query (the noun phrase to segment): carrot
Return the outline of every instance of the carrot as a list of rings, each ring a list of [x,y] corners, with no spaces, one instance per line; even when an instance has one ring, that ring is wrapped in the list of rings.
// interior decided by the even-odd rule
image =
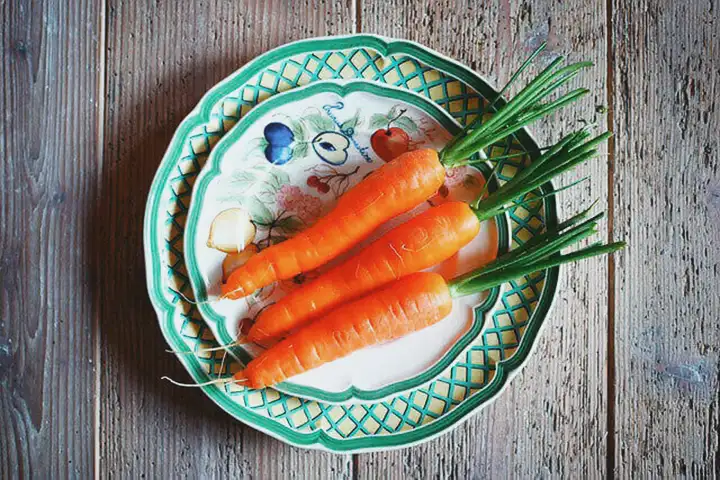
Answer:
[[[422,272],[407,276],[396,285],[378,291],[372,295],[342,306],[261,354],[236,376],[246,379],[248,385],[254,388],[261,388],[281,382],[285,379],[347,355],[352,352],[371,345],[392,340],[434,324],[449,314],[452,308],[452,298],[444,280],[439,274]]]
[[[250,361],[245,369],[234,375],[235,381],[257,388],[267,387],[368,346],[392,340],[427,327],[445,318],[452,311],[452,299],[485,290],[535,271],[597,255],[614,252],[624,247],[622,242],[605,245],[594,245],[570,254],[556,255],[562,248],[595,234],[597,216],[579,224],[576,223],[586,215],[585,211],[523,246],[500,257],[486,266],[447,282],[439,274],[427,272],[414,273],[386,285],[382,288],[333,310],[314,322],[304,327]]]
[[[445,169],[478,162],[471,157],[481,150],[588,93],[587,89],[577,89],[547,103],[542,101],[575,76],[583,68],[589,66],[590,62],[581,62],[560,68],[563,58],[558,58],[513,98],[497,110],[487,122],[480,115],[439,152],[428,149],[405,153],[385,164],[345,193],[331,212],[315,224],[291,239],[265,249],[232,274],[222,288],[223,298],[238,299],[278,280],[287,279],[325,264],[365,238],[378,226],[396,215],[406,212],[434,195],[444,181]],[[503,92],[543,49],[544,44],[532,54],[489,106],[488,110],[499,101]]]
[[[287,279],[316,268],[349,249],[390,218],[410,210],[434,194],[444,182],[445,172],[439,161],[437,151],[424,149],[405,153],[376,170],[341,197],[334,209],[315,224],[286,241],[263,250],[234,272],[223,286],[223,296],[233,299],[243,297],[277,280]]]
[[[358,297],[408,274],[424,270],[448,259],[471,241],[479,232],[482,220],[498,214],[513,197],[522,196],[537,185],[520,177],[517,181],[511,180],[482,200],[479,207],[473,208],[462,202],[450,202],[432,208],[390,231],[354,256],[305,285],[290,293],[261,312],[247,336],[248,341],[261,342],[274,339],[326,312],[340,304]],[[583,156],[589,150],[596,154],[597,150],[583,148],[586,139],[587,131],[583,130],[581,135],[576,135],[560,149],[552,148],[550,152],[536,161],[553,168],[564,163],[573,163],[578,155]]]
[[[474,211],[465,202],[449,202],[433,208],[395,228],[343,263],[335,267],[311,282],[290,293],[261,312],[247,336],[248,341],[258,342],[274,339],[292,329],[304,324],[313,317],[323,313],[343,302],[359,296],[409,273],[426,269],[449,258],[474,238],[480,230],[480,223]]]

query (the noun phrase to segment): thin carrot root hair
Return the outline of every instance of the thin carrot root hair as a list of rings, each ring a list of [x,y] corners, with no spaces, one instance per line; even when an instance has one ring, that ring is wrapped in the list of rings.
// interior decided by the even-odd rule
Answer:
[[[196,350],[178,350],[168,349],[164,350],[168,353],[179,354],[190,354],[210,352],[225,350],[228,348],[245,344],[250,342],[242,341],[247,338],[244,336],[231,343],[223,345],[220,345],[216,347],[200,348]]]
[[[241,291],[242,291],[243,287],[241,286],[237,288],[226,292],[225,292],[217,298],[217,301],[225,300],[229,299],[230,300],[234,300],[228,297],[230,296]],[[242,298],[247,302],[245,303],[249,303],[248,299],[248,295],[247,295],[243,297]],[[273,266],[272,265],[268,265],[268,271],[272,271]]]
[[[243,335],[233,342],[228,344],[222,345],[215,347],[201,348],[194,350],[180,350],[166,349],[165,352],[174,354],[185,355],[200,353],[213,352],[222,350],[226,350],[229,348],[249,344],[251,343],[259,346],[265,349],[269,348],[272,345],[265,344],[261,342],[252,342],[248,340],[246,335]]]
[[[204,301],[198,302],[194,300],[191,299],[184,294],[180,291],[176,291],[173,293],[175,293],[182,298],[186,302],[196,306],[198,305],[202,305],[209,304],[216,302],[218,300],[211,300],[209,299]],[[222,298],[221,296],[220,301]]]
[[[181,355],[186,355],[198,353],[212,352],[216,351],[225,350],[232,347],[254,342],[247,341],[247,337],[243,335],[231,343],[217,346],[217,347],[202,348],[195,350],[180,350],[166,349],[165,352]],[[189,303],[193,305],[200,305],[214,303],[215,301],[224,300],[225,295],[221,296],[218,300],[207,300],[200,303],[190,299],[181,292],[176,290],[176,293]],[[267,348],[263,345],[258,343],[260,347]],[[247,299],[245,296],[245,300],[247,303]],[[223,357],[223,363],[225,358]]]
[[[212,304],[223,300],[228,299],[228,295],[231,295],[240,291],[242,287],[236,289],[228,292],[226,292],[218,297],[199,302],[191,299],[184,294],[180,291],[175,291],[175,293],[188,303],[196,306],[201,305]],[[242,297],[245,298],[247,302],[247,297]]]
[[[223,371],[225,367],[225,364],[228,352],[226,349],[223,354],[223,355],[220,367],[218,371],[218,374],[222,374]]]
[[[224,293],[220,296],[218,300],[221,300],[228,299],[230,295],[232,295],[239,292],[243,290],[243,287],[239,287],[235,289]],[[271,264],[268,268],[272,268]],[[245,298],[247,297],[242,297]]]
[[[162,376],[161,379],[167,381],[176,386],[187,388],[195,388],[208,386],[213,385],[237,384],[241,385],[249,379],[245,378],[239,379],[233,377],[221,378],[200,383],[184,383],[176,381],[171,378],[166,376]]]

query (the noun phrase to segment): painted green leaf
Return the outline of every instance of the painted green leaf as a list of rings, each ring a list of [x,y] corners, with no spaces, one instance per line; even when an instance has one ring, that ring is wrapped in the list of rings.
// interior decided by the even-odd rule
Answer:
[[[276,193],[284,184],[288,184],[290,181],[289,175],[286,172],[279,168],[270,167],[268,173],[267,178],[265,183],[267,187],[272,193]]]
[[[309,143],[306,142],[296,143],[293,149],[293,156],[297,158],[302,158],[306,156],[307,156]]]
[[[401,107],[402,106],[397,104],[392,107],[391,108],[387,115],[387,119],[392,119],[396,117],[400,114]]]
[[[369,125],[371,129],[387,128],[388,118],[386,115],[376,113],[371,116]]]
[[[307,140],[306,136],[307,134],[306,128],[302,119],[297,121],[293,121],[291,129],[293,133],[296,142],[303,142]]]
[[[234,172],[228,179],[228,183],[232,185],[233,188],[245,190],[253,187],[258,181],[258,177],[257,172],[252,169],[246,169],[238,172]]]
[[[404,130],[408,133],[416,133],[419,129],[418,125],[411,119],[405,116],[402,116],[393,122],[393,125],[398,127]]]
[[[263,137],[253,139],[249,142],[248,149],[248,157],[251,157],[259,153],[263,153],[268,144],[267,140]]]
[[[281,169],[268,164],[258,164],[253,166],[233,173],[228,180],[229,186],[233,191],[237,191],[240,196],[274,194],[285,184],[289,183],[289,176]]]
[[[334,123],[328,118],[320,114],[312,114],[305,117],[305,119],[312,129],[319,133],[320,132],[333,130]]]
[[[242,206],[246,208],[252,219],[256,224],[265,226],[270,224],[274,220],[274,216],[264,203],[255,197],[244,197],[241,202]]]
[[[341,130],[344,131],[348,131],[346,130],[351,129],[355,130],[361,124],[361,120],[359,114],[356,113],[353,117],[347,120],[341,124]]]

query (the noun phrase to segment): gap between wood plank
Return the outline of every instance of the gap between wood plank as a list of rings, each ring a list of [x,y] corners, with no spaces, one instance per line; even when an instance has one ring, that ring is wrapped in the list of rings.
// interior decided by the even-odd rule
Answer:
[[[354,8],[355,20],[355,33],[361,33],[362,29],[362,20],[361,9],[362,5],[361,4],[362,0],[354,0],[354,5],[353,3]]]
[[[98,123],[97,152],[100,168],[99,172],[97,189],[99,193],[102,187],[102,177],[104,145],[105,109],[107,62],[107,0],[103,0],[100,7],[99,24],[100,33],[99,38],[99,64],[97,118]],[[94,427],[93,431],[94,437],[93,467],[94,473],[94,478],[100,478],[100,429],[101,413],[100,409],[101,385],[101,353],[100,316],[99,312],[92,312],[94,316],[93,325],[93,332],[95,344],[94,360],[95,376]]]
[[[608,255],[608,290],[607,353],[607,391],[606,428],[607,432],[606,457],[606,476],[610,479],[615,478],[615,392],[616,388],[615,375],[615,283],[615,263],[613,255]],[[614,34],[612,20],[613,9],[612,0],[606,0],[606,14],[607,44],[606,49],[607,67],[606,71],[607,111],[607,129],[613,133],[614,121],[614,75],[613,38]],[[608,241],[613,241],[614,219],[614,158],[615,139],[614,135],[608,139],[608,215],[608,225],[607,229]]]

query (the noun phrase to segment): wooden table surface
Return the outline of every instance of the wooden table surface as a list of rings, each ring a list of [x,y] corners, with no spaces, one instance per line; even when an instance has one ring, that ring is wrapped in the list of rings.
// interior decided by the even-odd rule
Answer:
[[[720,469],[720,6],[715,0],[452,1],[325,0],[321,1],[139,0],[0,0],[0,82],[0,155],[4,180],[0,189],[0,478],[102,477],[412,478],[632,476],[713,477]],[[597,198],[610,214],[602,235],[629,241],[629,249],[612,259],[595,259],[564,270],[556,306],[529,364],[499,399],[454,431],[421,446],[383,453],[336,455],[292,448],[231,419],[197,390],[181,390],[159,380],[160,375],[188,379],[177,360],[167,353],[146,292],[142,244],[142,217],[150,183],[174,129],[211,86],[260,53],[293,39],[365,31],[416,40],[474,67],[496,85],[504,82],[531,48],[546,39],[552,53],[596,62],[580,82],[595,93],[568,114],[534,130],[543,145],[582,118],[593,118],[616,133],[605,157],[565,178],[592,177],[586,186],[561,198],[562,213],[578,206],[581,199]],[[604,104],[608,114],[595,113]]]

